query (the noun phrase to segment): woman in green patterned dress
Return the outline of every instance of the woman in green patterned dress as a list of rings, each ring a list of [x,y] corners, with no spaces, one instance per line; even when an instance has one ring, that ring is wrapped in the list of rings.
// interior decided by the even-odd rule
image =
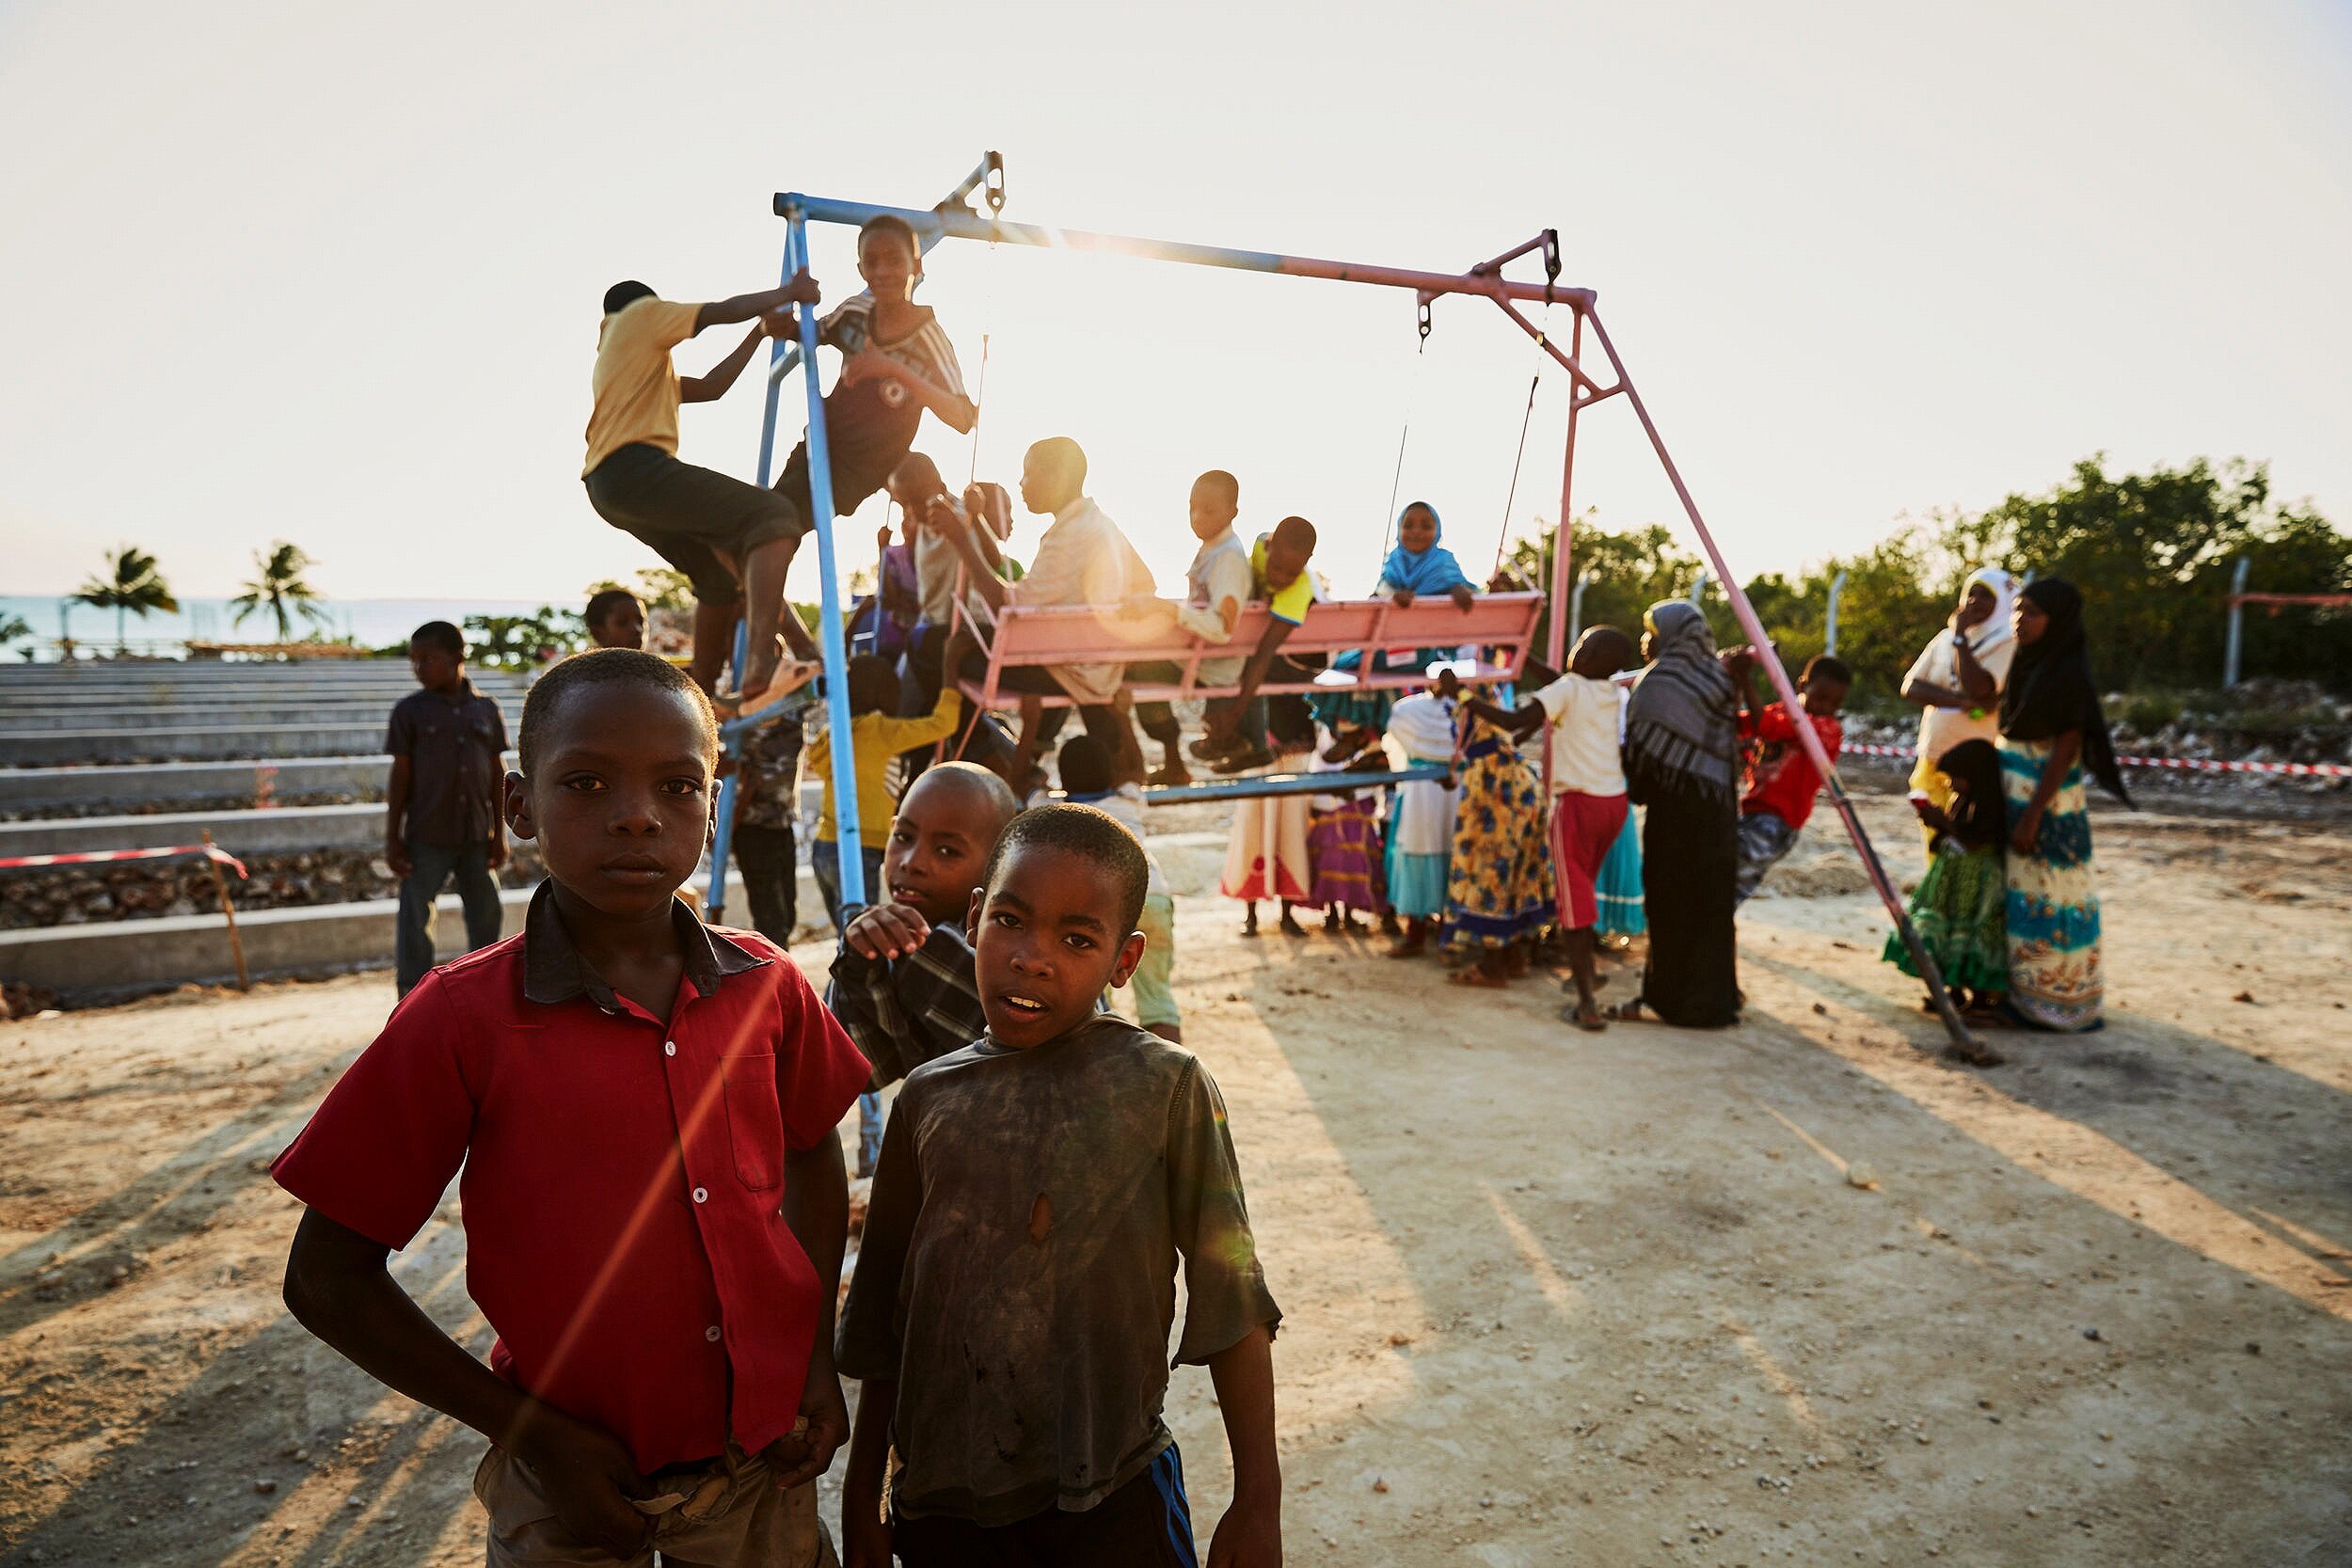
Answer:
[[[2008,1011],[2015,1022],[2048,1031],[2085,1032],[2101,1027],[2104,978],[2100,957],[2101,917],[2084,779],[2087,772],[2118,799],[2130,805],[2090,666],[2081,594],[2068,580],[2050,577],[2025,587],[2012,610],[2017,650],[2000,708],[2002,767],[2009,820],[2005,917],[2009,959]]]

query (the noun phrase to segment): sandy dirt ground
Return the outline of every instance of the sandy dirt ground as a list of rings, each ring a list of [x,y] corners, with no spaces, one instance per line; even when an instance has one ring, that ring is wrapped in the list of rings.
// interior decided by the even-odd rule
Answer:
[[[1745,1024],[1715,1035],[1627,1025],[1586,1037],[1557,1023],[1548,978],[1493,996],[1448,989],[1435,964],[1384,962],[1367,939],[1239,940],[1235,907],[1215,898],[1216,816],[1194,815],[1159,842],[1181,890],[1179,983],[1191,1041],[1225,1085],[1270,1280],[1289,1317],[1277,1348],[1290,1560],[1309,1564],[2344,1563],[2352,1540],[2352,837],[2340,828],[2104,815],[2099,825],[2111,977],[2109,1028],[2089,1037],[2010,1037],[2011,1064],[1981,1074],[1946,1067],[1909,983],[1877,958],[1884,924],[1823,820],[1741,925]],[[388,1009],[389,980],[364,976],[0,1024],[0,1550],[6,1562],[284,1566],[478,1562],[484,1526],[467,1489],[482,1441],[371,1384],[286,1318],[277,1286],[295,1212],[263,1169]],[[453,1197],[396,1268],[444,1325],[480,1352],[489,1334],[467,1298]],[[1187,1369],[1170,1390],[1204,1547],[1229,1484],[1207,1378]],[[1867,807],[1899,876],[1920,864],[1899,799]]]

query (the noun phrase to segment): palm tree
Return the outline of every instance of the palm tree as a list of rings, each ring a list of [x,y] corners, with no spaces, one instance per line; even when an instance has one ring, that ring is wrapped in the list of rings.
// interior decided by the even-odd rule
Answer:
[[[12,613],[0,613],[0,650],[21,639],[29,639],[33,633],[33,626],[22,617]],[[29,660],[33,656],[33,650],[28,646],[24,655]]]
[[[126,613],[136,612],[144,620],[151,610],[178,611],[179,606],[152,556],[127,543],[119,550],[107,552],[108,576],[89,578],[70,598],[95,608],[116,608],[118,614],[118,655],[127,648]]]
[[[317,562],[297,546],[277,540],[266,554],[255,552],[257,577],[244,584],[245,593],[230,600],[233,624],[240,626],[251,616],[266,610],[274,619],[280,642],[291,640],[294,620],[297,615],[316,628],[327,620],[315,590],[303,578],[302,572]]]

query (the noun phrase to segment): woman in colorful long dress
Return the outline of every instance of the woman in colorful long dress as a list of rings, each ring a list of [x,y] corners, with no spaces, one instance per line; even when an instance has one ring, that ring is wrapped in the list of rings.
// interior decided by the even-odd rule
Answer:
[[[1639,996],[1613,1009],[1610,1016],[1629,1021],[1651,1017],[1682,1027],[1715,1028],[1736,1024],[1740,1011],[1735,931],[1739,760],[1736,689],[1718,659],[1711,631],[1698,608],[1679,599],[1654,604],[1645,617],[1643,650],[1650,663],[1636,681],[1628,708],[1625,759],[1630,800],[1644,808],[1643,879],[1649,941]]]
[[[2001,752],[1994,743],[1972,737],[1947,750],[1936,762],[1945,804],[1914,796],[1916,811],[1934,837],[1929,868],[1909,900],[1908,913],[1916,933],[1954,999],[1977,1022],[1991,1022],[2007,990],[2006,882],[2002,853],[2008,831]],[[1918,977],[1918,967],[1899,930],[1889,934],[1881,957],[1908,974]]]
[[[1279,928],[1286,936],[1307,935],[1293,914],[1294,905],[1310,901],[1311,875],[1308,839],[1309,804],[1306,796],[1288,795],[1237,800],[1220,886],[1223,895],[1246,902],[1246,921],[1241,935],[1253,939],[1259,935],[1258,900],[1272,899],[1279,902]],[[1278,756],[1272,767],[1282,770],[1304,762],[1303,752]]]
[[[1518,752],[1507,734],[1465,711],[1459,720],[1466,727],[1448,884],[1446,941],[1450,948],[1469,959],[1451,977],[1454,984],[1499,989],[1530,967],[1532,945],[1554,921],[1554,888],[1547,830],[1549,801],[1539,773]]]
[[[2069,581],[2051,577],[2023,588],[2012,614],[2017,649],[2000,708],[2001,751],[2009,828],[2005,912],[2009,991],[2006,1009],[2019,1022],[2054,1032],[2084,1032],[2101,1027],[2104,978],[2100,954],[2101,916],[2084,780],[2086,772],[2116,798],[2130,805],[2090,669],[2080,594]]]

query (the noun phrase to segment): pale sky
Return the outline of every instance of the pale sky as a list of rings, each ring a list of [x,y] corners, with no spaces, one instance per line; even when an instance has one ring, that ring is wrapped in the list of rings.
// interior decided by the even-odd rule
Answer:
[[[2352,525],[2352,9],[2319,3],[1857,5],[929,5],[102,4],[0,5],[0,308],[10,360],[0,385],[0,591],[64,593],[125,539],[153,550],[183,596],[229,594],[271,538],[301,543],[333,596],[567,597],[654,561],[589,509],[577,479],[600,293],[625,276],[699,300],[771,284],[784,240],[776,190],[927,207],[993,146],[1008,160],[1010,219],[1455,271],[1556,224],[1570,282],[1588,287],[1740,576],[1862,546],[1911,513],[2048,486],[2094,450],[2125,467],[2238,454],[2271,460],[2278,487]],[[1170,586],[1190,554],[1184,492],[1204,467],[1241,476],[1246,528],[1298,511],[1322,526],[1318,562],[1343,593],[1371,586],[1402,423],[1405,496],[1433,501],[1473,574],[1492,559],[1535,352],[1486,301],[1441,301],[1426,356],[1417,357],[1408,293],[949,242],[924,284],[975,382],[989,335],[981,475],[1009,480],[1029,439],[1073,435],[1093,458],[1093,491]],[[1621,402],[1586,417],[1575,496],[1611,528],[1680,517]],[[686,411],[682,456],[749,478],[761,405],[751,375],[723,403]],[[1557,512],[1564,376],[1543,377],[1511,525]],[[845,230],[818,230],[817,271],[832,300],[856,291]],[[970,444],[929,421],[917,443],[960,481]],[[871,560],[880,500],[843,528],[845,567]],[[676,355],[695,374],[736,341],[717,328]],[[793,596],[815,596],[814,546],[794,568]]]

